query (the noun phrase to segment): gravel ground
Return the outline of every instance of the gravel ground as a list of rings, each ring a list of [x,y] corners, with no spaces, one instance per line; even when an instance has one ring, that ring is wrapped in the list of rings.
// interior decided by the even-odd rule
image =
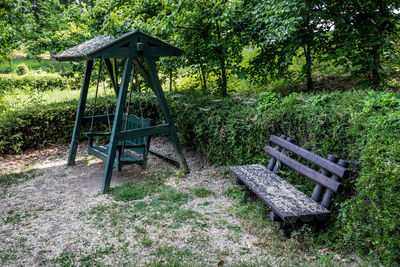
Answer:
[[[240,263],[254,263],[258,265],[275,265],[276,261],[260,244],[259,238],[241,227],[240,221],[228,212],[229,207],[233,205],[233,201],[221,193],[231,186],[230,180],[217,175],[221,171],[217,167],[209,165],[198,153],[185,149],[185,153],[191,172],[184,177],[180,176],[177,168],[151,155],[149,157],[147,170],[142,170],[138,165],[125,166],[121,172],[114,171],[111,186],[115,187],[129,181],[134,183],[143,181],[153,174],[167,171],[173,174],[166,182],[166,186],[191,196],[188,201],[180,206],[178,210],[197,216],[198,219],[185,219],[174,227],[172,216],[168,213],[142,211],[138,208],[141,204],[151,206],[158,194],[148,196],[143,199],[127,202],[114,201],[112,196],[99,194],[105,164],[99,160],[87,155],[85,146],[81,145],[78,150],[77,160],[74,166],[67,167],[66,162],[68,151],[68,145],[55,145],[44,149],[29,151],[22,155],[8,156],[0,156],[0,168],[2,176],[9,174],[20,182],[3,189],[0,206],[0,265],[9,266],[66,265],[70,264],[87,265],[150,265],[177,263],[185,265],[226,265]],[[152,139],[152,149],[168,154],[173,156],[172,146],[166,138]],[[196,188],[202,188],[211,193],[203,197],[195,197],[191,192]]]

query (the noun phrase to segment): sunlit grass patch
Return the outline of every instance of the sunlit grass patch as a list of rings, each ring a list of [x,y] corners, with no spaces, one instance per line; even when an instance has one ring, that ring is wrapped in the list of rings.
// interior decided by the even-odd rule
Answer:
[[[191,191],[196,197],[203,198],[213,195],[213,192],[203,187],[193,187],[195,188],[191,188]]]
[[[164,184],[166,180],[170,175],[170,173],[157,173],[159,174],[154,174],[148,177],[144,180],[139,182],[132,182],[126,183],[120,186],[115,187],[110,190],[111,195],[113,196],[114,200],[121,201],[129,201],[143,199],[144,197],[152,195],[161,191],[166,187]]]
[[[20,184],[36,177],[41,174],[37,171],[35,170],[26,170],[28,171],[24,171],[15,173],[6,173],[0,174],[0,197],[4,196],[7,192],[10,186]]]

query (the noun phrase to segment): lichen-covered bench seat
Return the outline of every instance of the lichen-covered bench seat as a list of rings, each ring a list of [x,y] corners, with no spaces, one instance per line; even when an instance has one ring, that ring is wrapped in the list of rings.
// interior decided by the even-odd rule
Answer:
[[[256,195],[269,205],[274,212],[286,222],[293,223],[298,219],[305,221],[311,221],[314,217],[323,218],[329,216],[330,211],[309,197],[289,183],[262,165],[258,164],[252,164],[254,165],[231,166],[230,168],[237,178],[253,191]]]
[[[276,145],[275,147],[267,146],[265,150],[271,157],[267,167],[258,164],[237,166],[230,166],[231,171],[236,175],[235,182],[243,184],[265,202],[273,210],[270,214],[270,219],[276,223],[282,235],[289,236],[293,228],[297,225],[302,223],[319,222],[326,220],[329,216],[334,193],[339,192],[343,186],[339,180],[346,176],[347,170],[348,162],[330,154],[326,159],[303,148],[292,143],[292,139],[284,135],[280,136],[271,135],[270,142]],[[276,174],[282,163],[298,173],[316,182],[312,195],[309,197]],[[309,166],[306,165],[287,154],[288,152],[304,159]]]

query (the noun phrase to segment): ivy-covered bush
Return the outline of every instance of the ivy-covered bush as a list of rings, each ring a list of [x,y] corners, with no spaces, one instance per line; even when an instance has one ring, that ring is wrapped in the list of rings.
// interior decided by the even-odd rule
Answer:
[[[71,82],[71,80],[63,78],[59,74],[49,73],[45,73],[37,74],[29,72],[29,73],[23,75],[7,74],[0,74],[0,87],[3,91],[7,92],[11,92],[16,89],[30,90],[41,91],[45,91],[59,89],[63,90],[68,89]]]
[[[16,68],[16,74],[19,75],[24,75],[28,73],[29,72],[29,68],[24,64],[19,64]]]
[[[325,157],[331,153],[350,162],[351,175],[344,181],[345,191],[339,195],[333,210],[332,220],[326,232],[320,235],[321,240],[341,248],[357,249],[378,258],[387,265],[400,264],[400,193],[400,95],[395,93],[370,91],[349,91],[315,94],[293,93],[285,97],[275,93],[261,93],[252,97],[215,98],[192,92],[168,93],[167,98],[182,143],[192,146],[202,151],[211,162],[222,165],[253,163],[266,163],[269,159],[263,151],[271,134],[285,134],[293,138],[296,143]],[[12,113],[0,113],[0,153],[19,152],[27,148],[40,146],[50,142],[69,142],[72,131],[78,99],[52,104],[40,103],[36,105],[31,105]],[[134,95],[131,112],[154,118],[158,124],[162,119],[157,101],[153,94]],[[113,110],[115,106],[115,95],[108,98],[100,97],[95,114],[105,113],[106,109]],[[307,191],[313,189],[308,179],[301,179],[284,169],[286,176]],[[90,116],[93,99],[89,99],[87,114]]]

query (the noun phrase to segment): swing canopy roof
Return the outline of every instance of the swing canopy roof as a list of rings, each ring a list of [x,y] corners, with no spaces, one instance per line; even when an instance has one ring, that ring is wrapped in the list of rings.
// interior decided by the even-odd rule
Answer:
[[[59,61],[75,61],[92,60],[96,58],[110,58],[133,57],[144,57],[151,56],[155,57],[164,56],[179,56],[183,54],[183,50],[170,45],[160,40],[143,33],[138,30],[133,30],[124,34],[123,34],[117,38],[105,35],[96,37],[73,47],[56,55],[55,58]]]

